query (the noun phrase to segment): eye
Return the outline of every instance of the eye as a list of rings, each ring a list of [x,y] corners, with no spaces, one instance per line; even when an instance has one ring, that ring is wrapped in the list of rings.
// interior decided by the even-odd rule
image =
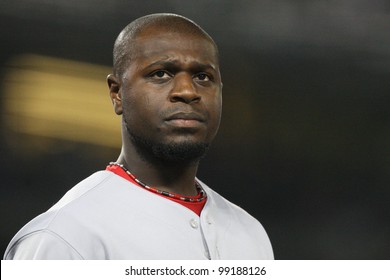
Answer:
[[[210,77],[206,74],[204,73],[200,73],[196,75],[195,78],[200,81],[210,81]]]
[[[150,76],[150,77],[162,79],[160,78],[169,78],[170,76],[170,74],[165,71],[161,70],[160,70],[153,72]]]

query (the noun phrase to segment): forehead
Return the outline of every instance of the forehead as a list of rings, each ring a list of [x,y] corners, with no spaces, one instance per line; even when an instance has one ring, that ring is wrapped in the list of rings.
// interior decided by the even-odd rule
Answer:
[[[176,59],[185,62],[196,61],[194,62],[205,63],[218,67],[218,59],[217,50],[214,44],[206,37],[199,34],[167,31],[156,28],[155,28],[144,31],[135,38],[132,50],[132,60],[139,62],[152,62],[158,59]]]

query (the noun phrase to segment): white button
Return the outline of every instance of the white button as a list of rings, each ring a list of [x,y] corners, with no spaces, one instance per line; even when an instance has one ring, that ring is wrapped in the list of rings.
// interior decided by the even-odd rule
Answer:
[[[198,223],[195,219],[191,219],[190,222],[191,227],[195,229],[199,228],[198,227]]]
[[[208,224],[212,224],[212,222],[213,222],[211,217],[210,216],[206,216],[206,221]]]

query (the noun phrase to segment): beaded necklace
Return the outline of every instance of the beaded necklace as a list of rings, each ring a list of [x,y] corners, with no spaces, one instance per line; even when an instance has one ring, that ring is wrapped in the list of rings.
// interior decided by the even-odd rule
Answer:
[[[198,196],[195,198],[188,197],[184,196],[181,196],[177,194],[157,189],[158,188],[151,187],[147,185],[134,176],[124,165],[116,162],[110,162],[109,165],[112,165],[120,167],[123,171],[125,171],[127,175],[142,187],[148,190],[158,194],[166,196],[172,198],[177,199],[188,202],[199,202],[204,200],[207,196],[205,192],[199,183],[195,180],[195,186],[197,190]]]

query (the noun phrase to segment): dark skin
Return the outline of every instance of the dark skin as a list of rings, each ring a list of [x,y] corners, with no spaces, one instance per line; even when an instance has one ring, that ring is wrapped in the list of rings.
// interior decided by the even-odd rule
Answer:
[[[197,34],[171,32],[157,26],[143,30],[137,37],[135,47],[132,51],[134,57],[122,77],[115,77],[112,73],[107,79],[115,112],[123,117],[122,126],[122,150],[117,162],[124,164],[136,177],[145,183],[158,189],[185,195],[196,195],[194,180],[198,169],[199,159],[177,163],[168,162],[160,159],[154,160],[147,160],[138,153],[126,130],[126,125],[133,133],[154,141],[160,141],[164,143],[211,143],[217,132],[220,121],[222,106],[222,85],[217,56],[215,48],[207,37]]]

